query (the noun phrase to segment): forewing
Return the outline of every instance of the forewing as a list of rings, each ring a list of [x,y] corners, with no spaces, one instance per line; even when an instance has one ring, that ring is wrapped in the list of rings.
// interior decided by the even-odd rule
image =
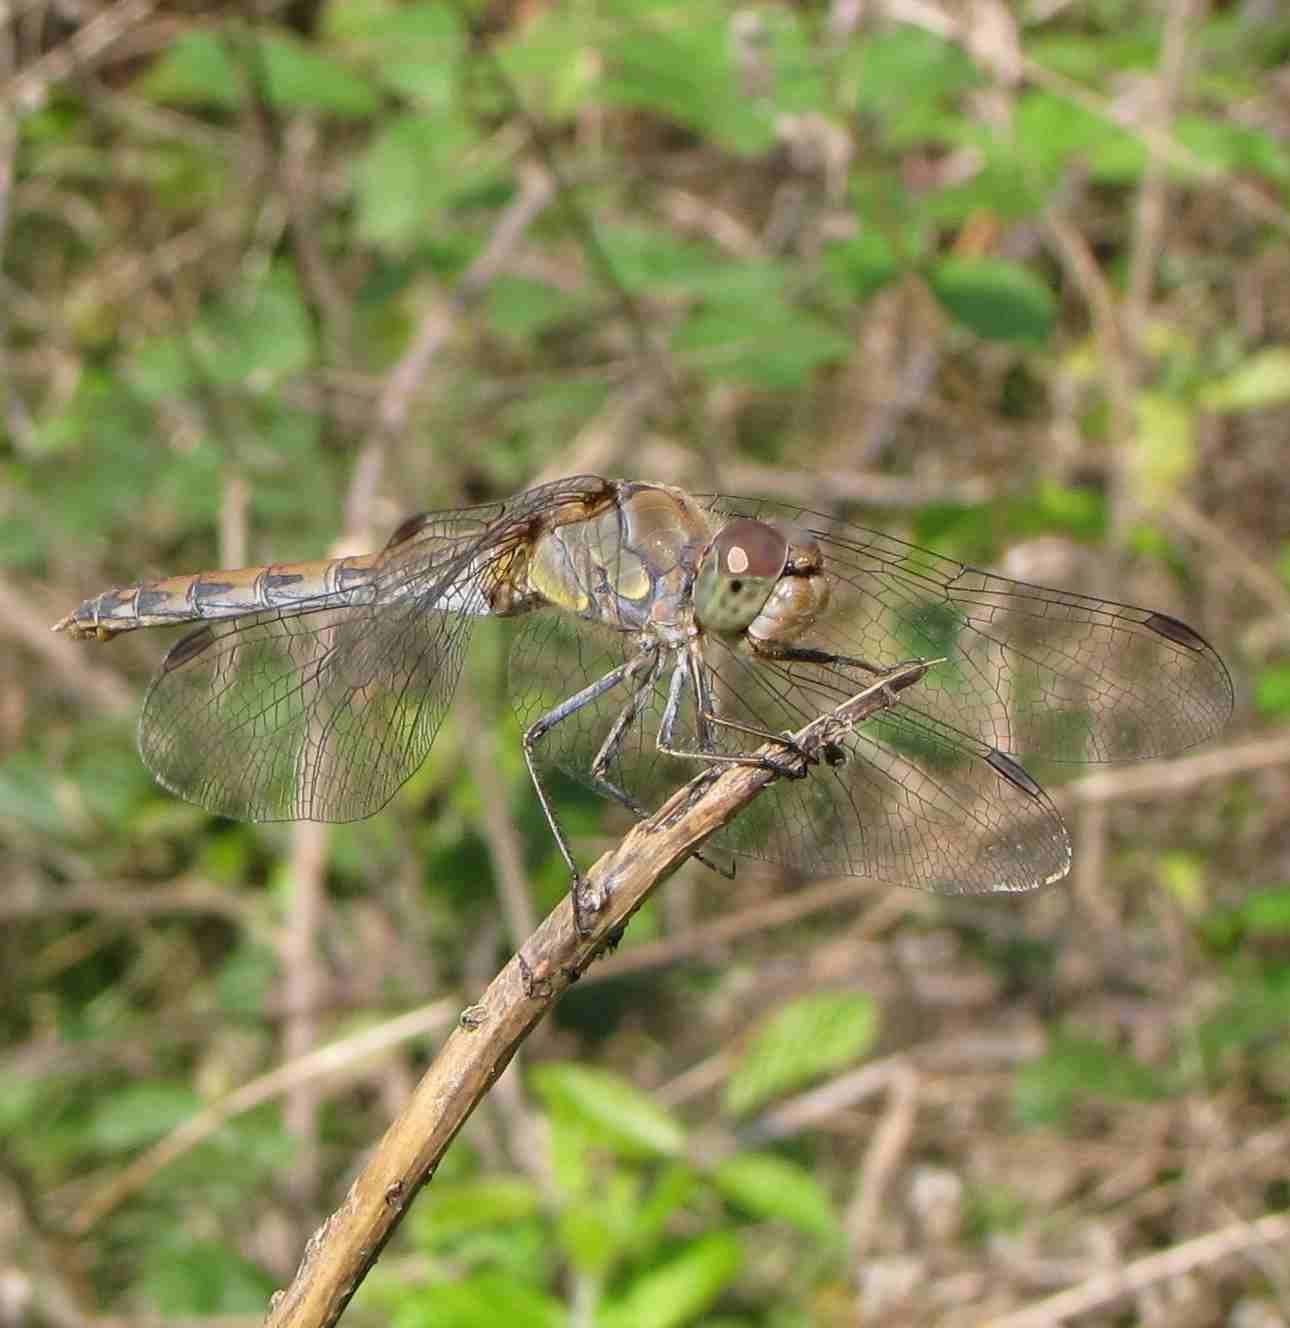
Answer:
[[[705,500],[715,512],[789,522],[811,533],[821,544],[832,591],[828,609],[796,645],[864,659],[883,668],[905,659],[945,657],[908,700],[929,718],[1001,752],[1064,762],[1103,762],[1175,754],[1215,736],[1231,716],[1232,682],[1218,654],[1193,630],[1167,615],[1094,597],[1016,582],[954,561],[880,533],[797,508],[723,496]],[[872,679],[860,671],[854,691]]]
[[[1070,843],[1064,824],[1048,796],[1017,764],[918,710],[926,678],[902,693],[895,707],[875,713],[837,741],[803,780],[777,780],[712,841],[733,851],[794,867],[808,874],[848,874],[955,895],[1027,890],[1062,877],[1070,865]],[[713,709],[719,718],[776,732],[796,729],[862,690],[853,679],[834,675],[816,665],[783,665],[752,656],[740,645],[708,639],[705,659]],[[711,741],[725,751],[740,731],[713,726]]]
[[[405,523],[375,565],[369,583],[314,606],[205,624],[174,645],[149,689],[139,726],[140,753],[161,783],[180,795],[223,815],[257,821],[300,819],[347,822],[378,811],[421,763],[434,740],[455,686],[473,619],[488,612],[488,591],[503,582],[526,547],[534,521],[553,504],[579,497],[578,479],[530,491],[505,504],[421,516]]]

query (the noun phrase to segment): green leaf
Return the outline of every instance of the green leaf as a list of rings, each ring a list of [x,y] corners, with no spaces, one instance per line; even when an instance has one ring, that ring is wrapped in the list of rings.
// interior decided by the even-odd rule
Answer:
[[[929,284],[936,297],[952,316],[978,335],[991,340],[1037,344],[1049,338],[1056,321],[1056,300],[1048,286],[1025,267],[1004,260],[948,258],[936,264],[929,277]]]
[[[432,1253],[442,1244],[474,1230],[496,1228],[530,1218],[540,1212],[541,1195],[530,1182],[507,1176],[481,1176],[457,1182],[436,1181],[421,1197],[411,1212],[411,1230],[418,1244]]]
[[[674,291],[690,294],[710,292],[714,273],[734,267],[741,269],[750,265],[734,263],[709,245],[679,239],[668,230],[621,224],[605,226],[599,238],[618,279],[633,292],[650,294],[654,297]],[[777,270],[774,289],[779,290],[782,280]]]
[[[260,27],[253,36],[240,35],[228,41],[216,28],[202,28],[182,34],[139,81],[136,90],[155,101],[186,105],[202,105],[230,111],[244,104],[247,87],[263,71],[264,93],[271,105],[284,110],[313,110],[345,119],[368,118],[380,108],[380,99],[366,82],[337,62],[288,33]]]
[[[491,284],[485,300],[485,307],[489,322],[498,332],[520,341],[532,338],[568,316],[578,307],[578,299],[553,286],[530,278],[503,275]]]
[[[401,4],[393,8],[375,7],[358,11],[355,6],[327,11],[335,17],[324,29],[346,45],[382,85],[424,110],[450,111],[461,97],[460,85],[467,68],[465,60],[467,41],[461,14],[452,6],[433,0],[429,3]]]
[[[261,39],[268,94],[271,101],[286,110],[312,110],[330,114],[339,118],[365,119],[380,110],[381,100],[370,85],[319,50],[285,34],[274,34]]]
[[[269,947],[247,940],[230,951],[216,974],[213,992],[220,1010],[226,1015],[252,1016],[263,1009],[281,975],[279,958]]]
[[[584,1174],[584,1185],[580,1193],[571,1193],[559,1213],[560,1246],[580,1272],[599,1281],[605,1279],[611,1269],[634,1242],[636,1214],[640,1203],[642,1184],[637,1167],[607,1166],[599,1162]],[[563,1179],[560,1168],[556,1167],[557,1179]]]
[[[1262,667],[1255,683],[1254,698],[1256,707],[1260,712],[1276,717],[1290,716],[1290,662]]]
[[[1175,899],[1186,915],[1194,916],[1206,905],[1205,891],[1207,876],[1205,864],[1193,854],[1180,850],[1162,853],[1156,861],[1156,873],[1160,883]]]
[[[1283,963],[1267,971],[1245,977],[1233,988],[1231,998],[1197,1027],[1196,1036],[1203,1055],[1212,1068],[1217,1068],[1217,1063],[1235,1053],[1243,1052],[1274,1037],[1283,1039],[1290,1024],[1290,968]]]
[[[982,81],[982,74],[957,43],[945,41],[913,25],[893,25],[867,34],[865,40],[849,43],[840,68],[843,102],[882,122],[884,143],[895,150],[951,137],[963,122],[954,109],[954,103],[965,92]]]
[[[773,1154],[743,1154],[730,1159],[719,1166],[713,1176],[717,1188],[731,1202],[755,1216],[783,1221],[808,1233],[831,1241],[842,1239],[842,1229],[828,1193],[810,1173],[796,1164]]]
[[[1258,128],[1191,115],[1178,116],[1173,125],[1173,135],[1186,147],[1199,157],[1221,170],[1231,172],[1254,172],[1283,184],[1290,182],[1290,154],[1274,135]]]
[[[594,101],[600,91],[604,68],[598,53],[601,35],[589,27],[587,10],[573,6],[546,6],[534,12],[524,23],[509,25],[507,35],[496,48],[506,73],[518,84],[521,99],[532,111],[556,122],[565,122]]]
[[[101,1100],[95,1109],[91,1133],[95,1145],[107,1152],[124,1152],[155,1142],[195,1114],[203,1103],[186,1085],[152,1081],[129,1086]]]
[[[243,103],[244,83],[230,60],[229,50],[216,31],[209,29],[197,29],[182,34],[162,54],[136,85],[137,92],[158,102],[185,105],[201,105],[231,110]]]
[[[1290,886],[1282,886],[1255,892],[1241,902],[1234,911],[1249,935],[1263,937],[1282,937],[1290,935]]]
[[[1013,1087],[1013,1108],[1019,1120],[1030,1126],[1062,1125],[1078,1105],[1085,1101],[1140,1102],[1156,1100],[1165,1095],[1165,1085],[1159,1072],[1095,1039],[1074,1035],[1057,1036],[1043,1056],[1017,1070]]]
[[[400,1306],[393,1318],[393,1328],[495,1328],[498,1324],[510,1328],[568,1328],[568,1313],[564,1306],[537,1289],[518,1280],[509,1273],[484,1272],[452,1280],[437,1280],[408,1298],[400,1298]]]
[[[266,1299],[272,1292],[275,1280],[223,1244],[212,1241],[196,1241],[179,1250],[163,1243],[152,1248],[148,1268],[142,1279],[140,1290],[155,1312],[165,1316],[246,1315],[262,1313]]]
[[[550,1063],[536,1068],[533,1073],[533,1086],[552,1110],[562,1110],[575,1115],[630,1156],[674,1156],[682,1151],[685,1140],[684,1130],[677,1120],[621,1077],[582,1065]]]
[[[860,992],[816,993],[788,1004],[763,1022],[729,1078],[724,1097],[726,1111],[744,1115],[769,1100],[858,1061],[872,1048],[877,1038],[878,1010],[873,998]]]
[[[794,390],[801,387],[813,369],[846,358],[853,349],[852,340],[821,318],[793,304],[787,291],[787,273],[782,264],[760,261],[715,263],[689,283],[690,292],[702,297],[674,333],[671,344],[677,352],[687,355],[704,375],[717,380],[732,380],[769,389]]]
[[[678,1164],[664,1167],[658,1174],[655,1182],[643,1199],[639,1199],[633,1208],[630,1235],[632,1248],[640,1252],[648,1251],[661,1236],[667,1222],[695,1193],[699,1186],[699,1179],[689,1167]]]
[[[474,132],[458,115],[401,115],[385,124],[354,168],[359,234],[366,242],[394,253],[407,251],[423,241],[433,226],[435,212],[460,193],[467,178],[463,175],[462,160],[477,138]]]
[[[200,321],[193,338],[194,349],[199,351],[207,374],[217,383],[246,383],[263,391],[293,374],[304,371],[315,361],[316,345],[312,324],[294,271],[284,265],[274,265],[265,279],[252,288],[234,291]]]
[[[604,96],[611,104],[652,110],[694,130],[735,154],[751,156],[766,152],[775,141],[775,108],[770,98],[745,95],[735,63],[727,13],[720,7],[695,0],[688,4],[641,10],[632,8],[614,28],[605,48]],[[650,21],[640,22],[642,12]]]
[[[1077,160],[1098,182],[1128,184],[1139,178],[1148,158],[1145,147],[1127,131],[1064,98],[1034,88],[1020,96],[1014,118],[1012,141],[1006,142],[994,135],[981,144],[989,162],[1011,161],[1042,181],[1048,190],[1066,176],[1072,160]]]
[[[1185,402],[1162,392],[1143,390],[1133,400],[1135,432],[1130,471],[1139,501],[1147,508],[1155,507],[1176,493],[1192,475],[1196,464],[1194,413]]]
[[[897,257],[886,237],[872,227],[866,227],[846,242],[826,247],[821,256],[822,267],[833,283],[849,290],[858,302],[865,302],[895,278],[899,271]]]
[[[1290,399],[1290,346],[1273,346],[1251,355],[1232,371],[1204,387],[1199,394],[1199,403],[1207,409],[1219,413],[1236,413],[1276,406]]]
[[[729,1234],[714,1233],[693,1242],[670,1261],[636,1278],[623,1295],[605,1307],[595,1320],[597,1328],[677,1328],[681,1325],[699,1322],[699,1318],[736,1276],[742,1257],[739,1243]]]

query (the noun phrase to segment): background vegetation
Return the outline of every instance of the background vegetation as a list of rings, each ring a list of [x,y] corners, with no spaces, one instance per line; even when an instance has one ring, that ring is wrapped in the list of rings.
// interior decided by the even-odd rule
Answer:
[[[0,1028],[0,1321],[37,1324],[256,1320],[454,1019],[568,882],[530,793],[504,691],[504,640],[483,633],[452,716],[424,768],[378,818],[332,829],[221,822],[155,788],[133,751],[132,721],[165,635],[144,632],[99,649],[50,636],[47,626],[95,591],[163,574],[375,547],[409,511],[507,495],[541,478],[587,470],[794,499],[1029,577],[1162,607],[1201,627],[1233,666],[1241,702],[1230,734],[1192,759],[1097,774],[1062,791],[1077,843],[1073,878],[1032,898],[943,900],[862,882],[680,873],[499,1083],[350,1310],[351,1320],[407,1326],[1149,1323],[1262,1326],[1290,1322],[1290,872],[1290,22],[1277,4],[902,0],[733,6],[713,0],[589,0],[478,5],[358,0],[247,0],[246,5],[23,0],[0,6]],[[569,786],[561,802],[586,862],[622,831],[622,817]]]

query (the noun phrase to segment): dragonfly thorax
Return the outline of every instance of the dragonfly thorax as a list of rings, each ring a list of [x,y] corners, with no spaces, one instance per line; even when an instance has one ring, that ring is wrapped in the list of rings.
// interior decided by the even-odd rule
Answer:
[[[688,591],[698,554],[708,540],[710,527],[703,511],[690,496],[669,486],[640,482],[616,481],[616,502],[589,519],[550,528],[535,542],[526,575],[525,594],[535,600],[623,632],[647,630],[665,635],[687,622]]]

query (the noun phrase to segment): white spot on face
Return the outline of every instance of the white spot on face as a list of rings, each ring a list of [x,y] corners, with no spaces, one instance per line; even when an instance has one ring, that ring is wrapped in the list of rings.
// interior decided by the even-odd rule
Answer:
[[[735,546],[728,551],[726,560],[727,564],[727,569],[730,573],[738,575],[746,571],[749,565],[749,559],[745,550],[739,546]]]

